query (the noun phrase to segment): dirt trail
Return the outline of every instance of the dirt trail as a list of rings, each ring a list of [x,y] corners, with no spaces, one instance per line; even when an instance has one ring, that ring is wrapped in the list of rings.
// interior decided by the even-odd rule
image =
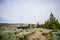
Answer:
[[[39,38],[41,40],[47,40],[46,36],[42,35],[43,34],[39,31],[36,31],[36,32],[28,37],[28,40],[33,40],[33,38]]]

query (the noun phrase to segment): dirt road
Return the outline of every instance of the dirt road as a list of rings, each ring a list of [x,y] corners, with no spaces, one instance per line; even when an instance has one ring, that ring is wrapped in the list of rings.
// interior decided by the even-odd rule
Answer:
[[[47,40],[46,36],[42,35],[43,34],[39,31],[36,31],[36,32],[28,37],[28,40],[33,40],[33,38],[39,38],[41,40]]]

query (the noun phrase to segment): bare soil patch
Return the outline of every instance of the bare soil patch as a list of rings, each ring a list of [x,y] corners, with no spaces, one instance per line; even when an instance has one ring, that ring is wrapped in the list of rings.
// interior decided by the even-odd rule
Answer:
[[[42,35],[42,33],[43,32],[37,31],[35,33],[29,36],[27,40],[33,40],[33,38],[39,38],[41,40],[48,40],[46,36]]]

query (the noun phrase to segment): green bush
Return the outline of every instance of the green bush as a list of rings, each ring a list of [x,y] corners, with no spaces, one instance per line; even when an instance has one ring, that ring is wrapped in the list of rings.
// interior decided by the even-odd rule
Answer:
[[[52,34],[47,34],[46,37],[50,40],[52,39]]]
[[[2,40],[16,40],[16,37],[13,31],[7,30],[5,31],[3,31],[2,34]]]
[[[33,40],[41,40],[38,38],[33,38]]]

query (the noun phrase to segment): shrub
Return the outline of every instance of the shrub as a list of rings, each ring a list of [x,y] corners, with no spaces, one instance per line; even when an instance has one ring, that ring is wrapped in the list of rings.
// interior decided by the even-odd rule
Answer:
[[[13,31],[5,30],[7,31],[3,31],[2,34],[2,40],[16,40],[16,37]]]
[[[38,38],[33,38],[33,40],[41,40]]]

